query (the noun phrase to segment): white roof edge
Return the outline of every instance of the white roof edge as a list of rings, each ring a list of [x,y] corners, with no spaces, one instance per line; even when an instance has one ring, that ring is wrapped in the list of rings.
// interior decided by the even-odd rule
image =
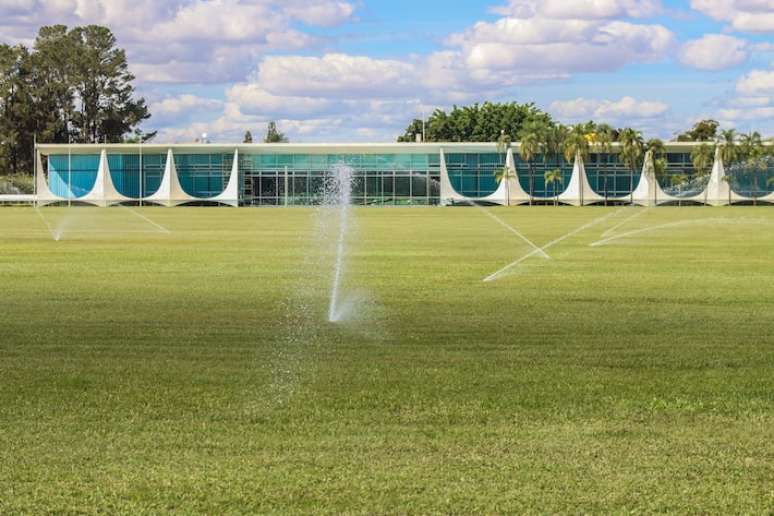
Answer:
[[[244,152],[255,151],[271,151],[277,153],[290,152],[297,152],[305,150],[318,152],[325,150],[329,152],[353,150],[363,151],[368,150],[375,152],[383,150],[401,151],[407,153],[438,152],[442,149],[477,150],[496,150],[497,142],[444,142],[406,143],[389,142],[379,143],[354,143],[279,143],[275,144],[257,143],[252,144],[236,143],[213,143],[207,144],[195,143],[101,144],[38,144],[36,148],[44,154],[60,151],[68,151],[76,153],[86,153],[104,149],[110,151],[144,150],[149,152],[158,151],[166,152],[170,148],[174,150],[189,150],[196,153],[204,151],[219,152],[232,152],[236,149]],[[688,149],[706,142],[664,142],[667,150]],[[519,142],[513,142],[512,147],[519,148]],[[615,142],[611,147],[616,148],[621,145]]]

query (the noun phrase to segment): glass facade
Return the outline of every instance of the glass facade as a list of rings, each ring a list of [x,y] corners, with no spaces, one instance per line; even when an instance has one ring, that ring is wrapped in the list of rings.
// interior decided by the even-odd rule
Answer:
[[[661,159],[666,159],[666,167],[664,171],[658,178],[659,183],[664,192],[675,197],[690,197],[702,193],[708,184],[711,168],[707,170],[704,176],[698,175],[693,165],[690,152],[669,152]]]
[[[299,205],[320,204],[322,197],[325,177],[341,165],[353,169],[352,201],[358,205],[425,205],[438,204],[440,200],[440,163],[438,154],[240,154],[239,161],[242,205]]]
[[[591,153],[585,165],[585,169],[590,186],[596,193],[606,198],[622,198],[631,194],[638,184],[640,179],[642,166],[638,166],[636,171],[631,170],[622,161],[619,153]]]
[[[67,199],[76,199],[84,196],[90,192],[94,186],[99,168],[100,154],[88,155],[65,155],[51,155],[48,160],[48,175],[49,187],[54,195]]]
[[[435,205],[440,203],[440,147],[428,148],[419,145],[394,152],[318,153],[318,148],[295,153],[288,147],[266,150],[249,148],[239,152],[239,205],[315,205],[322,201],[326,179],[335,173],[337,167],[351,167],[353,178],[352,202],[359,205]],[[489,196],[497,190],[496,174],[505,164],[507,154],[472,144],[470,153],[465,146],[453,147],[445,147],[445,165],[452,188],[460,195],[474,199]],[[217,147],[203,154],[201,146],[181,149],[173,154],[180,186],[189,195],[203,200],[223,193],[232,173],[234,153],[226,147]],[[115,152],[116,147],[108,148],[107,159],[112,181],[117,191],[131,200],[152,195],[160,188],[168,154],[163,146],[152,146],[147,154],[127,145],[127,152]],[[99,153],[69,154],[42,155],[52,193],[64,199],[79,199],[92,190],[98,173],[100,158]],[[537,154],[529,164],[523,160],[514,145],[514,161],[521,187],[538,202],[548,201],[565,190],[571,180],[573,165],[558,155],[547,159]],[[617,152],[591,154],[585,161],[586,176],[592,189],[603,198],[625,200],[640,180],[641,166],[632,174]],[[674,145],[662,158],[666,165],[658,175],[658,181],[665,193],[680,198],[696,197],[706,189],[710,175],[710,166],[701,177],[692,164],[690,147]],[[766,157],[751,164],[747,162],[726,166],[726,173],[734,192],[749,198],[762,197],[774,192],[774,157]],[[545,173],[557,169],[561,171],[562,182],[546,184]]]
[[[156,192],[159,188],[166,164],[167,154],[143,154],[141,158],[140,154],[108,154],[108,165],[113,183],[118,192],[130,198],[146,197]],[[140,171],[140,165],[142,161],[142,175]]]
[[[534,197],[549,199],[562,193],[568,185],[572,175],[573,163],[568,163],[561,157],[551,157],[544,159],[543,155],[537,155],[529,162],[522,159],[518,152],[514,151],[514,160],[521,186],[526,192]],[[561,170],[562,181],[560,184],[546,184],[545,177],[545,173],[557,169]]]
[[[495,176],[498,170],[504,167],[506,157],[505,153],[447,153],[445,156],[447,172],[452,186],[457,193],[470,197],[484,197],[493,193],[497,190],[498,186]]]
[[[774,157],[768,157],[757,160],[754,164],[748,163],[737,163],[726,167],[726,174],[731,178],[731,186],[736,193],[745,196],[755,198],[764,196],[774,192]]]
[[[180,184],[186,193],[193,196],[203,198],[216,196],[223,192],[227,184],[233,164],[233,153],[226,153],[222,154],[173,154]]]

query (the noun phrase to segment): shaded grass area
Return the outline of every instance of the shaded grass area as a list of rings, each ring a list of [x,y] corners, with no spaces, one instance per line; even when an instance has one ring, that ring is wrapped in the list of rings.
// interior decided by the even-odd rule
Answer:
[[[336,325],[325,323],[331,256],[317,237],[314,209],[132,209],[172,232],[167,235],[127,209],[41,209],[42,216],[63,238],[57,243],[33,208],[0,209],[0,512],[208,512],[768,512],[774,503],[774,211],[766,208],[661,208],[649,211],[616,229],[616,234],[690,219],[708,220],[636,234],[589,247],[637,209],[524,207],[490,210],[540,246],[617,209],[608,220],[549,249],[550,261],[535,256],[489,284],[481,279],[532,250],[477,209],[355,209],[346,288],[356,308],[351,319]]]

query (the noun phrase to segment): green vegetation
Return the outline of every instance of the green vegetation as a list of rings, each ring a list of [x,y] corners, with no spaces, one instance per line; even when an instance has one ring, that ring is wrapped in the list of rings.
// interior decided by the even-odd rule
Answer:
[[[337,326],[325,323],[330,270],[318,254],[312,210],[138,209],[132,210],[171,230],[167,235],[128,209],[40,209],[51,228],[65,228],[64,239],[54,243],[43,220],[30,207],[0,210],[0,332],[0,513],[274,513],[278,512],[443,513],[767,513],[774,504],[774,334],[770,331],[774,297],[774,212],[763,208],[581,208],[491,208],[540,246],[608,213],[611,217],[549,248],[550,260],[533,256],[493,283],[481,279],[531,251],[526,244],[477,209],[353,209],[355,228],[346,292],[357,292],[356,317]],[[589,246],[613,228],[612,236],[630,234],[594,248]],[[635,230],[664,225],[661,229],[631,234]]]
[[[282,133],[277,129],[276,122],[270,121],[267,126],[267,133],[264,139],[264,143],[288,143],[288,138]]]
[[[147,140],[156,134],[145,134],[138,131],[139,124],[151,116],[143,98],[135,98],[134,77],[129,70],[125,52],[116,46],[116,39],[108,28],[92,25],[69,29],[61,24],[41,28],[31,50],[22,45],[14,46],[0,44],[0,174],[31,174],[33,167],[33,144],[36,136],[38,142],[53,143],[68,143],[122,142],[130,135],[136,140]]]
[[[0,195],[7,194],[30,194],[34,192],[34,178],[29,175],[12,175],[6,176],[0,175]]]

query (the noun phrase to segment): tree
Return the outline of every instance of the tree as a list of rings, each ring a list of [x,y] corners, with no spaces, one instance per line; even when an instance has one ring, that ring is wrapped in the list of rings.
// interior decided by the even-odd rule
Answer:
[[[498,185],[504,180],[506,181],[506,205],[510,206],[510,196],[509,185],[508,181],[518,178],[512,169],[506,165],[500,167],[495,170],[495,179]]]
[[[761,135],[757,131],[753,131],[742,135],[739,139],[739,154],[742,161],[744,162],[745,168],[752,177],[754,190],[753,199],[753,203],[757,205],[757,198],[760,192],[759,181],[759,175],[764,175],[768,169],[768,165],[764,157],[766,152]]]
[[[91,143],[104,141],[113,143],[120,142],[124,135],[150,116],[144,98],[135,99],[132,82],[135,78],[129,71],[125,51],[116,47],[116,38],[108,28],[94,25],[73,28],[68,34],[72,41],[77,56],[72,63],[72,85],[76,103],[72,121],[78,132],[77,141]]]
[[[688,175],[680,173],[682,174],[676,174],[672,176],[671,181],[672,186],[676,187],[679,193],[682,188],[688,181]],[[678,206],[681,206],[681,197],[678,196]]]
[[[561,169],[554,169],[549,171],[545,172],[544,178],[545,180],[546,186],[552,185],[553,194],[554,202],[554,206],[558,206],[558,197],[559,193],[556,185],[563,183],[563,179]]]
[[[736,141],[737,137],[736,132],[733,128],[721,131],[716,140],[716,144],[720,150],[720,156],[725,166],[730,166],[734,164],[738,157],[738,149]]]
[[[519,152],[520,156],[527,164],[529,176],[529,185],[530,205],[532,204],[532,200],[534,193],[534,158],[542,152],[544,152],[544,147],[545,135],[547,127],[543,123],[536,121],[530,121],[523,129],[520,135],[520,141]]]
[[[419,119],[414,119],[409,125],[406,130],[404,135],[399,136],[397,140],[400,143],[415,143],[417,140],[417,135],[422,135],[423,131],[423,121]]]
[[[619,134],[609,124],[598,124],[593,127],[593,132],[587,134],[587,138],[589,142],[590,152],[598,153],[601,160],[601,155],[612,154],[612,145]],[[607,194],[608,190],[607,186],[608,176],[604,174],[604,181],[605,203],[607,206]],[[594,122],[588,122],[591,124]]]
[[[143,133],[138,126],[150,117],[144,98],[136,98],[124,50],[116,47],[116,41],[109,29],[97,26],[76,27],[70,30],[63,24],[40,28],[32,50],[0,44],[0,143],[0,163],[17,172],[31,172],[33,168],[32,144],[36,136],[38,141],[50,143],[85,142],[120,142],[151,139],[156,133]]]
[[[28,69],[27,64],[28,54],[25,48],[21,46],[13,47],[6,45],[0,45],[0,171],[9,171],[15,175],[24,170],[31,170],[31,158],[29,150],[33,143],[33,133],[30,129],[32,105],[27,86]]]
[[[561,143],[562,152],[565,160],[570,163],[579,157],[584,160],[588,158],[590,147],[589,138],[582,125],[577,125],[571,129]]]
[[[518,135],[529,121],[542,121],[548,123],[552,122],[550,115],[537,108],[534,104],[504,103],[486,103],[460,107],[456,106],[449,112],[437,108],[427,120],[425,125],[426,141],[439,142],[496,142],[503,130],[510,135]],[[404,133],[397,140],[401,142],[415,142],[415,135],[421,133],[422,121],[415,119],[409,124]]]
[[[253,142],[253,138],[251,133],[248,129],[244,134],[243,143],[248,144],[252,144]]]
[[[719,124],[716,120],[707,119],[696,123],[691,130],[690,130],[677,136],[677,141],[682,142],[707,142],[715,140]]]
[[[627,128],[620,131],[619,139],[621,144],[621,155],[623,163],[629,168],[630,174],[630,202],[633,203],[633,194],[634,188],[633,179],[634,175],[642,166],[642,161],[644,153],[644,144],[642,136],[640,132],[630,128]]]
[[[287,137],[282,133],[278,131],[275,121],[269,121],[267,129],[267,133],[264,139],[264,143],[287,143],[288,141]]]

